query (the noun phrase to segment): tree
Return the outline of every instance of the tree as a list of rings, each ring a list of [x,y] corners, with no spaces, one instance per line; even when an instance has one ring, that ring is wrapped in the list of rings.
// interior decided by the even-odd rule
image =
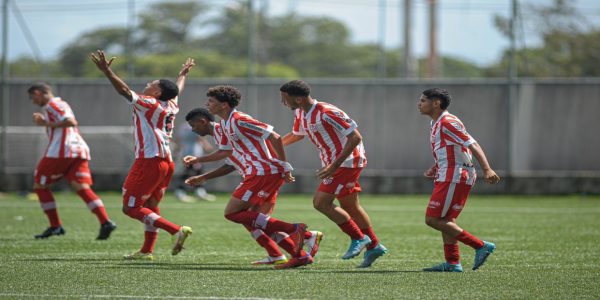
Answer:
[[[551,6],[539,6],[531,5],[524,8],[525,14],[529,17],[525,21],[534,25],[537,33],[541,38],[542,44],[538,47],[518,49],[516,56],[519,76],[530,77],[567,77],[600,76],[600,31],[589,23],[584,16],[574,8],[572,0],[555,0]],[[492,66],[485,71],[488,76],[505,76],[508,67],[509,51],[507,50],[498,64]],[[497,28],[506,35],[508,34],[508,21],[504,18],[496,16],[495,21]]]

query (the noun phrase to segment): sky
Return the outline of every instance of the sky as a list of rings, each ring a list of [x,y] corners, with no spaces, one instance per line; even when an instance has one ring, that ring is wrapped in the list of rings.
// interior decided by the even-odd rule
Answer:
[[[63,47],[84,32],[107,26],[126,26],[128,22],[128,0],[9,0],[12,2],[9,11],[9,44],[7,53],[9,60],[22,56],[40,56],[44,60],[54,59]],[[460,58],[484,66],[498,61],[502,53],[509,45],[508,39],[501,35],[492,22],[494,15],[509,16],[511,0],[438,0],[439,5],[438,16],[438,46],[441,54]],[[385,36],[384,43],[387,48],[397,48],[402,46],[403,36],[402,8],[404,0],[254,0],[258,7],[265,5],[270,15],[281,15],[293,11],[301,15],[320,16],[329,16],[346,24],[351,32],[353,41],[363,43],[376,43],[380,41],[379,18],[383,15],[385,19]],[[413,0],[414,15],[411,30],[413,41],[413,53],[420,57],[427,55],[428,41],[427,0]],[[600,0],[573,0],[584,13],[597,19],[600,14]],[[521,27],[519,41],[530,48],[540,43],[532,29]],[[210,4],[214,15],[226,5],[234,5],[235,0],[203,0]],[[136,12],[147,9],[152,4],[162,0],[133,0]],[[553,0],[518,0],[521,5],[553,3]],[[380,9],[380,3],[385,3],[384,10]]]

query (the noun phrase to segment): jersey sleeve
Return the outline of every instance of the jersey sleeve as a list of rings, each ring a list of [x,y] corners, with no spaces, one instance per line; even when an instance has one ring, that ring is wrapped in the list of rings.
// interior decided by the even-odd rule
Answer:
[[[232,150],[232,147],[226,134],[224,134],[223,127],[222,123],[221,126],[215,126],[214,131],[214,138],[217,146],[219,150]]]
[[[302,119],[301,115],[302,113],[300,109],[296,109],[295,112],[295,116],[293,125],[292,134],[297,135],[303,136],[306,135],[306,131],[305,131],[303,126],[302,125]]]
[[[449,120],[441,123],[442,127],[442,131],[446,136],[449,140],[456,144],[464,146],[466,148],[475,143],[476,143],[476,140],[472,138],[470,134],[466,130],[466,129],[462,123],[458,121]]]
[[[261,139],[267,139],[269,135],[273,132],[273,126],[270,125],[249,117],[243,117],[236,120],[236,124],[240,132],[245,135],[250,135],[263,138]]]
[[[132,97],[131,105],[132,105],[136,108],[144,111],[152,108],[156,106],[158,100],[152,97],[141,95],[138,94],[133,91],[131,91]]]
[[[66,119],[74,119],[74,115],[73,112],[70,107],[66,102],[62,101],[58,102],[52,101],[47,103],[49,104],[46,107],[47,113],[52,115],[54,118],[60,122]]]
[[[333,128],[345,136],[349,135],[352,132],[358,127],[355,121],[353,120],[347,115],[343,112],[339,110],[328,110],[324,112],[322,117],[324,121],[328,123],[333,126]]]

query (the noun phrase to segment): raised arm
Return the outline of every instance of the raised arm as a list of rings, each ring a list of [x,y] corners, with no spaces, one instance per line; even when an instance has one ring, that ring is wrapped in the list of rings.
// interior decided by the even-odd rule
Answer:
[[[185,86],[186,77],[189,71],[195,64],[194,59],[190,58],[188,58],[184,64],[183,63],[182,68],[176,81],[179,90],[179,94],[180,96],[183,91]]]
[[[108,62],[106,59],[105,53],[101,50],[97,50],[96,54],[92,53],[90,56],[91,59],[95,64],[98,68],[109,80],[118,93],[126,98],[127,100],[132,101],[132,97],[131,90],[127,84],[122,80],[111,70],[110,66],[116,57],[112,57]]]

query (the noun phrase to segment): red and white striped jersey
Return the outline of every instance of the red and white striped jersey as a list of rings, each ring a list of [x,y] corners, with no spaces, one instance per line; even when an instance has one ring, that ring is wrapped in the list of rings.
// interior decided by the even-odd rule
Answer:
[[[468,147],[477,142],[469,134],[461,121],[455,116],[444,110],[437,120],[431,122],[430,142],[437,169],[436,181],[441,182],[464,183],[471,185],[475,184],[476,175],[476,171],[472,162],[472,155]]]
[[[177,97],[167,101],[160,101],[150,96],[140,95],[131,90],[132,95],[133,117],[135,144],[135,158],[151,158],[158,157],[171,159],[171,151],[169,145],[171,140],[175,117],[179,110],[177,102]]]
[[[277,158],[267,139],[273,131],[273,126],[261,122],[244,113],[238,111],[234,109],[226,120],[221,120],[220,124],[223,130],[224,134],[218,144],[220,149],[227,150],[232,150],[239,153],[244,159],[245,171],[245,175],[265,175],[283,173],[293,170],[291,166],[288,162],[281,161]]]
[[[49,143],[46,150],[45,157],[56,158],[79,158],[89,160],[90,158],[90,151],[88,146],[79,133],[78,127],[74,126],[75,127],[55,128],[45,127],[49,138]],[[69,118],[75,120],[74,114],[68,103],[58,97],[54,97],[42,108],[46,119],[50,123],[57,123]]]
[[[356,122],[349,117],[345,112],[333,105],[323,102],[316,101],[309,111],[305,113],[300,109],[295,109],[295,116],[292,133],[295,135],[307,135],[311,141],[319,151],[322,166],[330,165],[342,151],[347,141],[347,136],[357,128]],[[352,168],[362,168],[366,166],[367,162],[364,144],[361,142],[343,162],[341,167]]]
[[[244,176],[245,172],[245,164],[243,156],[237,151],[233,151],[229,157],[225,159],[225,164],[233,166],[240,175]],[[221,141],[223,140],[223,136],[224,134],[220,123],[214,123],[213,137],[216,145],[218,145],[219,149],[224,149],[221,145]],[[231,147],[228,148],[231,149]]]

